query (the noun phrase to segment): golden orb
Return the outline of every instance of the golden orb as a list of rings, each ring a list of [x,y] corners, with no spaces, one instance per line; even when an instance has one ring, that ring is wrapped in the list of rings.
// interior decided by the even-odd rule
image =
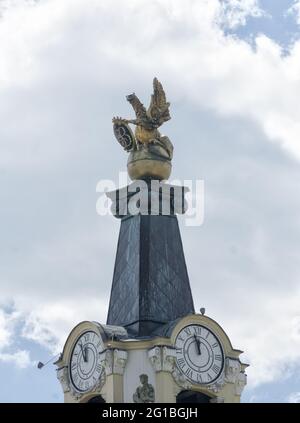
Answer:
[[[143,145],[141,149],[132,151],[129,155],[127,165],[128,173],[131,180],[148,179],[167,180],[171,174],[172,166],[171,161],[168,157],[164,149],[161,146],[153,144],[155,145],[149,145],[145,148]]]

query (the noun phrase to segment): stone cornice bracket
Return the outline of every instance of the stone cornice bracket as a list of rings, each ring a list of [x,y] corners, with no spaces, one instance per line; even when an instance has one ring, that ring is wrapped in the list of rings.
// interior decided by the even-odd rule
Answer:
[[[80,400],[83,394],[76,391],[72,385],[71,384],[69,376],[68,367],[69,366],[64,366],[62,367],[57,369],[57,377],[61,384],[64,393],[69,393],[76,401]]]
[[[58,369],[57,370],[57,377],[61,384],[64,393],[69,393],[76,401],[80,400],[83,394],[76,391],[73,387],[70,382],[69,374],[68,370],[68,366],[64,366]]]
[[[190,389],[192,385],[183,375],[179,370],[176,365],[176,353],[175,349],[166,346],[160,347],[156,346],[148,351],[148,356],[151,363],[156,373],[157,372],[164,371],[170,373],[175,381],[177,385],[185,389]]]
[[[231,383],[235,383],[241,370],[241,365],[239,361],[230,358],[226,358],[225,365],[225,378],[226,382]]]
[[[237,380],[235,384],[235,391],[236,395],[241,395],[243,390],[247,383],[247,374],[240,372]]]
[[[192,384],[187,380],[179,369],[175,366],[172,372],[172,375],[174,379],[178,386],[187,390],[191,389],[192,388]]]
[[[225,384],[225,382],[224,371],[223,371],[218,379],[210,385],[207,386],[207,390],[208,389],[213,392],[216,393],[220,392],[223,388]]]
[[[226,358],[225,373],[225,381],[229,383],[231,383],[235,385],[235,391],[236,395],[241,395],[242,392],[244,388],[247,383],[247,376],[243,370],[241,364],[238,360],[234,360],[230,358]]]
[[[148,351],[148,357],[152,366],[156,372],[162,371],[162,360],[161,347],[155,347],[149,350]]]
[[[123,375],[128,356],[128,355],[127,351],[123,350],[115,349],[108,349],[106,350],[100,354],[100,361],[105,371],[106,376],[113,375],[111,374],[116,374]]]
[[[163,371],[167,372],[172,373],[175,367],[175,360],[176,354],[174,349],[166,346],[160,347],[157,346],[147,351],[150,362],[154,368],[155,372]]]
[[[57,369],[57,378],[60,382],[64,393],[69,392],[70,392],[70,384],[68,372],[68,367],[66,366],[60,367],[62,368]]]
[[[166,346],[162,347],[162,365],[163,371],[170,372],[171,374],[176,366],[176,351],[175,349],[174,349]]]

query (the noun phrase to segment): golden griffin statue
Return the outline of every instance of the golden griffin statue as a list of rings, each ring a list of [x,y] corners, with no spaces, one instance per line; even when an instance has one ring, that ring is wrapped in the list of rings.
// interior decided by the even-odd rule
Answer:
[[[118,117],[113,117],[113,125],[114,133],[118,141],[125,150],[130,153],[127,164],[129,176],[133,179],[157,179],[161,180],[169,178],[171,171],[171,162],[173,155],[173,145],[167,136],[161,135],[158,129],[163,123],[171,119],[169,112],[170,103],[166,101],[166,96],[161,83],[154,77],[153,84],[153,93],[148,111],[135,94],[131,94],[126,97],[128,101],[132,106],[136,115],[136,119],[129,120]],[[129,125],[130,123],[136,126],[134,135]]]

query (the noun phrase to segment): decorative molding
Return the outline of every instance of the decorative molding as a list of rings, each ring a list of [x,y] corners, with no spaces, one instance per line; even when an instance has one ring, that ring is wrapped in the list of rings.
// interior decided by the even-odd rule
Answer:
[[[216,396],[218,397],[211,398],[209,402],[212,403],[224,403],[225,401],[224,397],[220,397]]]
[[[166,346],[161,347],[157,346],[148,350],[148,357],[155,372],[165,371],[172,374],[174,380],[179,387],[185,389],[192,389],[193,385],[184,375],[179,369],[176,364],[176,353],[174,349]],[[222,391],[226,383],[234,384],[235,394],[240,396],[247,382],[246,374],[241,371],[242,369],[240,362],[230,358],[226,358],[225,363],[225,367],[219,378],[213,383],[209,385],[205,385],[206,389],[216,394]],[[212,402],[224,402],[224,397],[215,397]]]
[[[173,386],[173,394],[174,398],[176,398],[178,394],[182,391],[182,387],[181,386],[180,387],[178,383],[174,383]]]
[[[226,382],[231,383],[235,385],[235,394],[240,396],[241,395],[244,388],[247,383],[247,378],[246,374],[242,371],[242,367],[241,363],[237,360],[234,360],[230,358],[227,358],[226,361],[225,374],[225,378]]]
[[[76,391],[70,381],[68,369],[68,365],[63,367],[57,370],[57,377],[61,384],[64,393],[68,393],[72,396],[75,401],[79,401],[83,395],[84,394],[77,391]]]
[[[180,370],[176,367],[176,353],[174,349],[166,346],[162,347],[157,346],[147,351],[150,362],[154,368],[155,372],[164,371],[170,373],[178,386],[185,389],[191,389],[192,385],[185,377]]]
[[[236,395],[241,395],[243,390],[247,383],[247,376],[246,374],[241,372],[242,373],[239,373],[237,381],[236,379],[235,387],[235,391]]]
[[[150,362],[154,368],[155,372],[163,371],[167,372],[172,373],[176,365],[175,360],[176,354],[174,349],[166,346],[162,347],[157,346],[147,351]]]
[[[95,384],[91,390],[84,392],[78,392],[78,391],[74,389],[74,388],[70,383],[70,393],[74,400],[79,401],[87,394],[89,395],[92,393],[100,393],[100,392],[103,387],[105,383],[106,379],[105,371],[104,370],[102,371],[97,383]]]
[[[113,373],[113,359],[112,350],[105,350],[99,355],[99,359],[102,366],[107,376]]]
[[[60,382],[64,393],[70,392],[70,382],[68,372],[68,368],[69,367],[65,366],[64,367],[57,369],[57,377]]]
[[[153,368],[154,368],[155,372],[161,371],[162,369],[162,363],[161,348],[159,347],[155,347],[149,350],[148,351],[148,357]]]
[[[113,369],[115,374],[123,375],[127,360],[128,356],[128,352],[124,350],[120,350],[116,349],[114,351],[114,369]]]
[[[75,401],[79,401],[80,399],[83,395],[83,393],[76,391],[76,390],[71,383],[69,375],[69,370],[68,366],[65,366],[57,370],[57,377],[60,382],[61,385],[64,393],[69,393]]]
[[[127,351],[123,350],[115,349],[108,349],[106,350],[100,354],[100,361],[105,371],[107,377],[108,376],[112,374],[116,374],[123,375],[128,355]]]
[[[83,393],[80,393],[77,391],[72,387],[70,389],[70,394],[75,401],[79,402],[83,396]]]
[[[104,368],[97,382],[93,387],[92,389],[86,392],[80,392],[75,389],[72,384],[69,377],[68,366],[65,366],[58,369],[57,370],[57,377],[60,382],[61,385],[64,393],[69,393],[75,401],[80,401],[82,397],[86,394],[89,394],[93,392],[99,392],[102,388],[105,382],[106,378]]]
[[[234,360],[230,358],[226,358],[225,367],[225,378],[226,382],[231,383],[236,383],[236,382],[241,371],[241,365],[239,361],[238,360]]]
[[[213,392],[216,393],[220,392],[223,388],[226,382],[225,381],[224,371],[223,371],[217,380],[212,384],[207,386],[208,389]]]
[[[175,349],[164,346],[162,349],[162,367],[164,371],[172,373],[174,369],[176,366],[176,354]]]
[[[172,375],[176,383],[181,387],[185,389],[190,389],[192,388],[192,384],[186,379],[180,370],[175,366],[172,372]]]

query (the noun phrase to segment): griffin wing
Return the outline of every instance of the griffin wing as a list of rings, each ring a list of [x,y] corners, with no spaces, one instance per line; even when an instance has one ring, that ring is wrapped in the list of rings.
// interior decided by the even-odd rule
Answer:
[[[147,112],[149,116],[153,119],[157,120],[160,126],[165,122],[171,119],[169,112],[170,103],[166,101],[166,96],[163,88],[161,83],[159,82],[157,78],[154,78],[153,83],[153,88],[154,92],[151,96],[151,100],[149,108]]]

